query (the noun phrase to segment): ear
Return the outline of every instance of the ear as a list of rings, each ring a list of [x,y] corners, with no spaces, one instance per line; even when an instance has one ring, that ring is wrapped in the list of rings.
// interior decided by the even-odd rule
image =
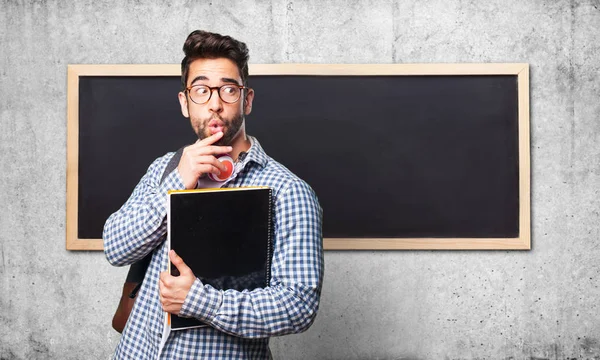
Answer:
[[[181,109],[181,111],[184,117],[189,118],[189,115],[188,106],[186,94],[183,92],[179,92],[178,94],[178,98],[180,103]]]
[[[251,113],[253,100],[254,96],[254,90],[248,87],[247,92],[247,93],[245,97],[243,106],[244,113],[245,115],[249,115]]]

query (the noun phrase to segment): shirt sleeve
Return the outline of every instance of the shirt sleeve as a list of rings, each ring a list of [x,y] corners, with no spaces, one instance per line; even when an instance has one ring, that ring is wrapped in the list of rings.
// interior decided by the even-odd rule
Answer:
[[[226,333],[247,338],[257,338],[303,332],[312,324],[318,310],[323,274],[322,221],[322,210],[312,189],[304,181],[296,180],[281,191],[275,202],[274,245],[271,280],[268,287],[249,291],[219,290],[196,279],[189,292],[178,315],[186,317],[194,317]]]
[[[141,259],[161,243],[166,232],[166,211],[167,191],[173,189],[181,189],[185,188],[177,169],[173,170],[165,179],[163,183],[159,184],[162,173],[174,153],[169,153],[153,162],[134,190],[130,197],[122,207],[108,218],[104,226],[103,239],[105,255],[111,264],[117,266],[129,265]]]

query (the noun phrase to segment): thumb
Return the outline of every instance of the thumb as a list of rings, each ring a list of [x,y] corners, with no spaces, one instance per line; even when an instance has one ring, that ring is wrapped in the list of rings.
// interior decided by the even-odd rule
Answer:
[[[179,271],[180,275],[188,275],[193,274],[192,270],[188,267],[180,256],[176,254],[177,253],[173,250],[169,251],[169,255],[171,262]]]

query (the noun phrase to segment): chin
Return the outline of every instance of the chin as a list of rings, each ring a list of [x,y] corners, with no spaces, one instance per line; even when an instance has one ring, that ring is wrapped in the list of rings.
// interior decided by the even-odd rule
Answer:
[[[229,146],[231,145],[230,142],[227,141],[227,139],[221,138],[221,139],[211,145],[218,146]]]
[[[221,138],[212,145],[221,146],[231,146],[235,138],[235,136],[232,137],[230,132],[226,131]]]

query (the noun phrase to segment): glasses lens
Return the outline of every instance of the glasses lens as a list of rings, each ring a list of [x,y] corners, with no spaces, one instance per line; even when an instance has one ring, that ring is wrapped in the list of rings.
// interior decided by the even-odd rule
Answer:
[[[208,101],[210,97],[211,93],[210,87],[202,85],[198,85],[191,88],[189,93],[191,98],[195,103],[202,104]]]
[[[229,103],[233,103],[237,101],[240,97],[241,89],[237,86],[226,85],[221,87],[220,86],[219,93],[221,99],[225,102]]]

